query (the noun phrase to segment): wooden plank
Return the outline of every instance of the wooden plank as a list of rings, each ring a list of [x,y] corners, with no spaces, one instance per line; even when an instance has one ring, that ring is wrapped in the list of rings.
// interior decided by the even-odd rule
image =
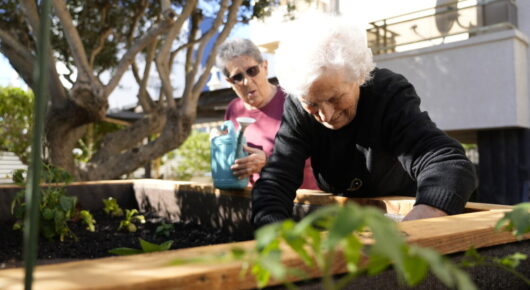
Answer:
[[[40,266],[36,267],[34,289],[192,289],[239,289],[256,287],[252,277],[239,278],[241,262],[223,263],[189,264],[177,266],[167,266],[175,258],[188,258],[217,255],[236,247],[248,248],[256,246],[254,241],[243,242],[170,251],[132,256],[106,258],[52,265]],[[444,254],[453,253],[465,250],[471,246],[478,248],[517,241],[508,233],[494,231],[494,226],[498,219],[502,217],[506,210],[493,210],[452,216],[412,221],[400,223],[399,227],[407,236],[407,240],[411,243],[435,249]],[[23,289],[23,268],[0,270],[0,289],[12,290]],[[302,267],[302,263],[292,251],[285,249],[284,263],[293,266]],[[334,273],[341,273],[345,271],[343,260],[335,264]],[[310,276],[318,277],[318,272],[313,270]],[[529,240],[530,235],[524,237]]]
[[[494,210],[435,218],[403,222],[398,225],[400,229],[407,237],[408,242],[425,247],[433,248],[441,253],[446,254],[467,250],[471,246],[478,248],[503,244],[516,241],[512,234],[504,231],[495,231],[496,222],[503,217],[505,212],[510,211],[505,209]],[[524,237],[529,240],[530,233]]]

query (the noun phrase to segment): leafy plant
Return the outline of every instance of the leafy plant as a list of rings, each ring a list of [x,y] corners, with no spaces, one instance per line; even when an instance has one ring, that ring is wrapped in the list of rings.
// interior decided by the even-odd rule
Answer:
[[[509,231],[511,231],[516,238],[521,239],[523,235],[530,232],[530,203],[521,203],[514,206],[510,212],[505,213],[504,217],[499,220],[496,225],[497,230],[503,229]]]
[[[214,257],[219,260],[235,259],[244,261],[244,272],[249,271],[255,276],[259,287],[265,287],[271,278],[283,282],[290,288],[294,287],[286,278],[291,277],[309,278],[308,274],[300,269],[287,267],[281,260],[283,249],[288,247],[295,252],[310,270],[318,270],[322,276],[322,284],[324,289],[342,289],[353,279],[363,274],[375,275],[392,265],[401,281],[410,286],[416,285],[424,279],[430,269],[447,287],[459,289],[477,289],[465,272],[449,260],[433,250],[407,244],[393,221],[385,217],[381,211],[373,207],[364,207],[354,204],[347,204],[343,206],[336,205],[324,207],[310,214],[297,223],[292,220],[266,225],[255,232],[256,246],[253,250],[235,248],[223,257]],[[347,273],[339,278],[334,277],[333,266],[339,257],[343,257],[346,264]],[[172,264],[180,264],[186,261],[176,260]]]
[[[133,210],[126,209],[125,212],[125,216],[123,220],[120,223],[118,230],[125,229],[130,232],[136,232],[137,228],[134,222],[135,221],[142,223],[142,224],[145,223],[145,218],[142,214],[141,216],[136,209],[131,209]]]
[[[172,224],[167,224],[164,222],[163,222],[156,228],[155,233],[156,235],[161,236],[169,237],[172,231],[174,231],[174,225]]]
[[[40,233],[47,239],[52,240],[57,237],[63,242],[66,237],[78,239],[69,228],[68,223],[77,219],[81,219],[87,226],[87,230],[91,231],[95,231],[95,221],[92,216],[88,211],[84,210],[80,212],[76,209],[77,199],[78,198],[66,195],[65,185],[71,182],[72,178],[67,172],[59,168],[44,164],[43,181],[50,184],[41,190],[42,197],[39,207]],[[11,211],[16,219],[13,229],[20,230],[23,228],[23,223],[26,212],[25,194],[25,190],[21,190],[16,195],[11,205]],[[13,181],[20,186],[24,186],[26,182],[26,170],[17,170],[13,176]]]
[[[163,251],[169,250],[174,241],[170,240],[169,240],[159,245],[152,243],[146,241],[140,238],[139,239],[141,249],[136,249],[132,248],[122,247],[109,250],[109,253],[119,255],[130,255],[137,254],[154,252]]]
[[[117,201],[117,200],[112,197],[108,197],[107,199],[103,199],[102,201],[104,205],[103,209],[105,213],[113,217],[118,217],[123,216],[123,211],[119,205]]]

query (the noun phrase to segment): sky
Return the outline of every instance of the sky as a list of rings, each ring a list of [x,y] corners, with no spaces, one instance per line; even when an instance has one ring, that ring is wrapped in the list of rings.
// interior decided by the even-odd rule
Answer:
[[[360,21],[365,23],[422,9],[432,7],[436,4],[437,0],[403,0],[399,1],[391,0],[375,0],[367,1],[341,0],[339,5],[344,14],[349,17],[355,17]],[[127,72],[123,77],[118,88],[109,96],[109,105],[111,110],[117,110],[135,105],[137,101],[136,94],[138,88],[131,72]],[[11,67],[6,58],[0,54],[0,86],[13,86],[27,88],[25,84],[15,71]],[[230,37],[237,37],[250,38],[259,43],[259,37],[252,37],[250,27],[243,25],[238,25],[234,29]],[[160,85],[154,80],[149,85],[149,90],[152,95],[157,95],[156,87]],[[177,73],[171,77],[176,80],[183,78],[181,74]],[[227,86],[223,80],[218,85],[223,86]],[[177,85],[175,96],[179,94],[179,89]],[[273,66],[269,71],[274,72]],[[156,79],[156,71],[153,78],[151,79]],[[252,30],[259,34],[258,30]],[[379,9],[384,6],[386,9]]]

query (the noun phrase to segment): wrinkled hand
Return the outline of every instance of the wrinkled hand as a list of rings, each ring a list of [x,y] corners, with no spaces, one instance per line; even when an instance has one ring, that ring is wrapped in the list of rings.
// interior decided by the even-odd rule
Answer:
[[[402,221],[406,221],[420,219],[438,217],[445,216],[449,215],[447,213],[441,210],[431,206],[423,204],[419,204],[419,205],[414,206],[412,210],[406,215]]]
[[[234,175],[241,179],[250,176],[255,173],[259,173],[266,163],[267,159],[265,152],[259,149],[254,148],[244,145],[244,150],[250,154],[243,158],[237,159],[231,167]]]

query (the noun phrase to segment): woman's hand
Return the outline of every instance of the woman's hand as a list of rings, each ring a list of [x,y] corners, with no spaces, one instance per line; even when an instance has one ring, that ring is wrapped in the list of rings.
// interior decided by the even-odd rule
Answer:
[[[265,152],[259,149],[254,148],[244,145],[244,150],[250,154],[243,158],[237,159],[231,167],[234,175],[240,179],[251,176],[252,174],[261,172],[261,169],[266,165],[267,159]]]
[[[412,210],[406,215],[402,221],[406,221],[420,219],[438,217],[445,216],[449,215],[447,213],[441,210],[431,206],[423,204],[419,204],[419,205],[414,206]]]

